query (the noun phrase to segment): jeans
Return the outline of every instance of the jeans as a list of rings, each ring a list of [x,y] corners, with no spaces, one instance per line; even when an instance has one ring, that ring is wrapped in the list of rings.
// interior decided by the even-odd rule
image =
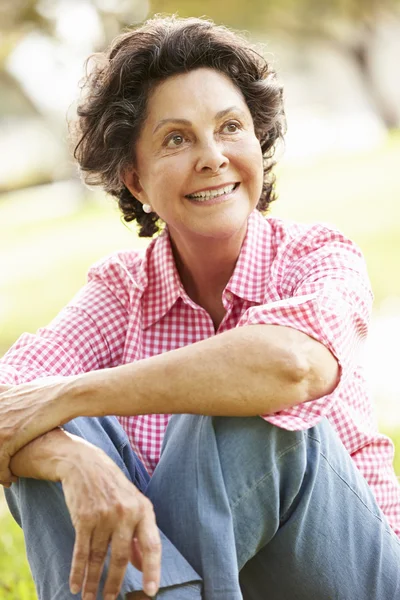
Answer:
[[[255,417],[246,418],[175,415],[171,419],[166,432],[160,461],[151,479],[130,447],[127,437],[115,417],[78,418],[66,425],[65,429],[88,440],[103,449],[153,502],[163,545],[161,588],[157,596],[159,600],[375,600],[393,600],[400,597],[400,541],[390,528],[366,483],[328,422],[324,420],[316,426],[305,431],[286,431]],[[60,484],[21,478],[6,494],[11,512],[24,531],[28,558],[40,600],[73,600],[68,585],[74,534]],[[141,589],[141,573],[129,564],[120,597],[124,598],[127,592]]]

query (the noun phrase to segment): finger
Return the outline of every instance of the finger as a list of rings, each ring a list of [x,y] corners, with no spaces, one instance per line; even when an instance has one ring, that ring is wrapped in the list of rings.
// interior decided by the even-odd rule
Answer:
[[[101,522],[93,532],[90,548],[89,557],[83,587],[83,598],[88,594],[93,594],[93,598],[96,598],[98,588],[103,570],[109,544],[111,531],[108,529],[103,529]]]
[[[0,482],[11,483],[15,480],[16,480],[16,478],[8,467],[7,467],[0,469]],[[0,456],[0,463],[3,467],[4,456]],[[6,464],[8,463],[9,459],[8,457]]]
[[[114,532],[111,542],[111,555],[107,579],[104,588],[103,595],[106,600],[110,598],[116,598],[119,593],[130,557],[132,535],[133,533],[133,526],[130,528],[125,525]]]
[[[4,486],[5,487],[10,488],[12,483],[16,483],[18,481],[18,477],[14,476],[10,470],[10,476],[3,479],[4,478],[0,477],[0,485]]]
[[[131,545],[131,551],[130,560],[133,565],[139,570],[142,571],[143,569],[143,558],[138,539],[135,536],[132,540]]]
[[[91,529],[82,528],[77,529],[73,553],[70,577],[70,587],[71,593],[76,594],[82,589],[85,574],[89,558],[91,535]]]
[[[161,542],[159,532],[157,528],[153,511],[151,510],[145,510],[143,516],[136,529],[135,534],[138,540],[142,554],[143,578],[143,591],[150,596],[155,596],[159,588],[160,582],[161,556]]]

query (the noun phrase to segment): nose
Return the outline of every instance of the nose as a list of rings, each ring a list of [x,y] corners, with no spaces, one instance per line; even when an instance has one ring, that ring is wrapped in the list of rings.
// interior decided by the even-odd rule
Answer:
[[[196,171],[201,172],[213,172],[218,173],[229,165],[229,160],[224,151],[223,144],[219,143],[214,139],[211,139],[203,142],[200,147],[196,159]]]

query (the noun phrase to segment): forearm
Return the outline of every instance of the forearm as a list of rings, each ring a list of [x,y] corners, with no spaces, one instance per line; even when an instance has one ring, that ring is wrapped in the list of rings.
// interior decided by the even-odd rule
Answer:
[[[61,480],[63,472],[70,466],[75,466],[81,462],[82,458],[82,454],[87,452],[88,448],[95,448],[86,441],[76,436],[70,434],[60,429],[55,429],[35,439],[19,450],[11,459],[10,467],[13,474],[19,477],[23,477],[53,481],[57,481]]]
[[[86,374],[81,380],[81,393],[76,408],[80,415],[108,414],[127,415],[161,413],[186,413],[231,416],[247,416],[273,413],[320,396],[333,390],[337,382],[337,369],[331,365],[323,374],[324,381],[316,381],[315,372],[310,372],[315,342],[304,334],[288,328],[261,325],[235,329],[225,333],[186,347],[116,368]],[[323,349],[317,360],[335,361],[327,349]]]

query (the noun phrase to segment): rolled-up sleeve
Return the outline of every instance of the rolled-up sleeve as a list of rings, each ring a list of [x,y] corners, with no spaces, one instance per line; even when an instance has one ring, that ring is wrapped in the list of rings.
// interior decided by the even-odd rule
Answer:
[[[15,385],[31,381],[38,378],[56,375],[66,376],[114,366],[120,363],[123,351],[129,317],[130,297],[129,291],[132,286],[132,274],[129,269],[133,256],[114,255],[92,267],[88,275],[88,282],[48,326],[40,329],[35,334],[24,333],[3,357],[0,361],[0,383]]]
[[[278,260],[280,270],[276,274],[276,288],[279,299],[249,308],[242,317],[238,325],[268,324],[291,327],[308,335],[328,348],[337,360],[340,368],[340,382],[331,394],[272,415],[263,415],[267,420],[287,429],[301,429],[313,426],[329,412],[333,402],[340,401],[341,392],[355,372],[360,360],[361,349],[367,335],[373,298],[364,259],[358,247],[339,232],[320,226],[288,242]]]

